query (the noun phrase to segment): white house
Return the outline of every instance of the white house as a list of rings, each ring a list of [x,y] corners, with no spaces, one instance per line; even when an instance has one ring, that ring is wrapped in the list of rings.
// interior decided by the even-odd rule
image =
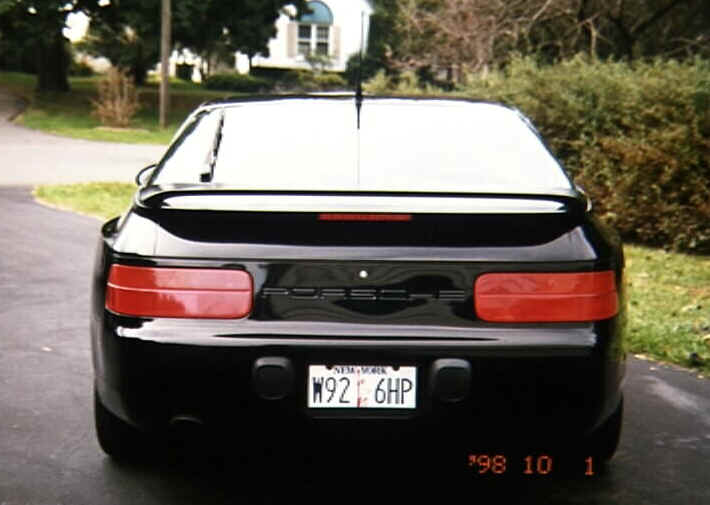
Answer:
[[[327,68],[334,71],[344,71],[349,57],[359,52],[362,39],[366,47],[370,16],[374,10],[370,0],[312,0],[307,3],[311,12],[294,19],[296,11],[291,5],[286,7],[276,22],[277,35],[268,42],[270,56],[255,55],[252,60],[252,67],[282,68],[287,69],[312,68],[307,58],[311,55],[326,56],[331,62]],[[247,55],[236,53],[236,68],[241,73],[249,72],[249,63]]]

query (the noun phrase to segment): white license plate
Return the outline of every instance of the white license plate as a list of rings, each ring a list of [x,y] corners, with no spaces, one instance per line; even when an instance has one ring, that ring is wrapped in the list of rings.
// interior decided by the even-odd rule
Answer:
[[[309,408],[361,408],[416,409],[416,366],[403,366],[395,368],[390,366],[348,365],[310,365],[308,376],[308,398],[307,403]]]

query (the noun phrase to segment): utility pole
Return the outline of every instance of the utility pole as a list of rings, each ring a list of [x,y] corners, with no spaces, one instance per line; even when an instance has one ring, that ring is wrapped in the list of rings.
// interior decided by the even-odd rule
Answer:
[[[159,120],[161,129],[166,127],[166,120],[169,103],[169,58],[171,50],[171,0],[162,0],[161,29],[161,71],[160,94],[160,105]]]

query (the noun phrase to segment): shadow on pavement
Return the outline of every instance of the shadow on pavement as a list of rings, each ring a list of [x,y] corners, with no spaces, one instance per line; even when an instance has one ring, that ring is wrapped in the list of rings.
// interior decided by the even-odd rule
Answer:
[[[455,459],[437,459],[442,457],[401,448],[399,452],[336,445],[307,454],[293,449],[245,451],[230,443],[208,448],[197,447],[193,440],[191,444],[167,451],[153,461],[137,464],[117,463],[107,458],[103,464],[107,479],[141,483],[144,492],[169,503],[200,503],[205,505],[230,503],[247,504],[293,503],[330,504],[397,503],[500,503],[504,504],[609,503],[617,484],[614,478],[613,464],[605,470],[596,470],[594,476],[586,475],[585,463],[571,465],[560,457],[548,456],[555,466],[548,466],[548,460],[542,457],[540,471],[555,469],[545,474],[537,473],[537,459],[527,460],[511,455],[511,463],[503,472],[499,466],[497,473],[467,466],[467,454],[458,454]],[[526,464],[531,473],[525,474]]]

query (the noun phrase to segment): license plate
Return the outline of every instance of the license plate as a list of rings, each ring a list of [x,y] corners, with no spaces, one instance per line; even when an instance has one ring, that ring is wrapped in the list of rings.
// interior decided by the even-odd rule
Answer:
[[[308,398],[307,403],[309,408],[357,408],[374,409],[378,408],[397,409],[416,409],[416,367],[410,366],[393,367],[388,366],[350,365],[310,365],[308,376]]]

